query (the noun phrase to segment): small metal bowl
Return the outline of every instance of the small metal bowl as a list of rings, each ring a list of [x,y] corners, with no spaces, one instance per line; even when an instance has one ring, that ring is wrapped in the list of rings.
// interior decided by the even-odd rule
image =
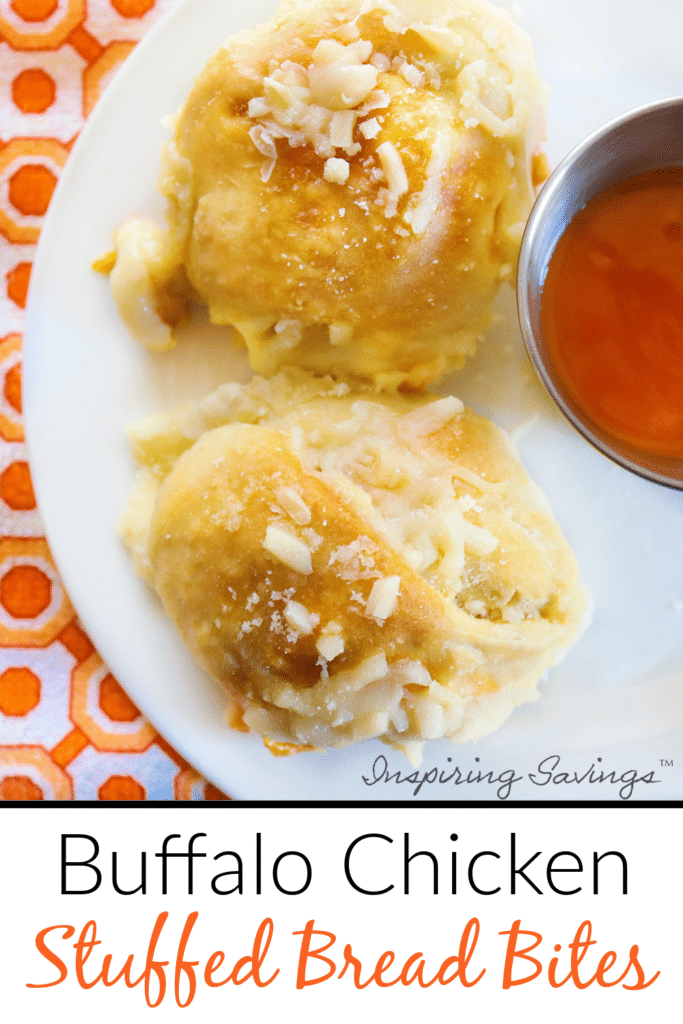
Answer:
[[[542,290],[549,262],[556,244],[573,217],[595,196],[627,177],[658,168],[683,166],[683,98],[672,98],[641,107],[608,123],[589,136],[562,161],[545,184],[530,215],[521,247],[517,285],[519,318],[526,349],[542,381],[560,409],[580,433],[602,453],[628,470],[657,483],[683,490],[683,460],[644,452],[606,433],[576,404],[561,383],[550,358],[542,329],[541,316]]]

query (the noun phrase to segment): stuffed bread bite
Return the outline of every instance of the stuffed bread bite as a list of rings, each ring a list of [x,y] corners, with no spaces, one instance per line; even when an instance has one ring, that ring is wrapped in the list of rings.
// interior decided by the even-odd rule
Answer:
[[[256,378],[248,385],[226,384],[204,401],[144,422],[132,434],[133,449],[143,468],[120,527],[138,572],[155,588],[181,636],[199,662],[224,686],[230,702],[229,720],[257,731],[271,744],[336,748],[374,736],[418,759],[425,740],[446,737],[458,742],[476,739],[498,727],[517,705],[536,698],[538,681],[576,639],[585,621],[586,603],[575,560],[543,495],[523,470],[505,433],[452,398],[380,396],[292,371],[267,381]]]
[[[145,220],[130,219],[117,231],[113,291],[126,324],[150,347],[160,349],[173,345],[173,325],[183,318],[193,297],[207,305],[212,322],[232,326],[247,345],[253,370],[268,377],[284,365],[372,380],[378,387],[419,389],[445,371],[461,366],[488,324],[490,303],[501,281],[513,281],[522,230],[538,184],[545,94],[527,34],[489,0],[284,0],[272,21],[227,39],[199,76],[176,121],[173,140],[164,149],[159,190],[168,198],[168,227],[165,231]]]

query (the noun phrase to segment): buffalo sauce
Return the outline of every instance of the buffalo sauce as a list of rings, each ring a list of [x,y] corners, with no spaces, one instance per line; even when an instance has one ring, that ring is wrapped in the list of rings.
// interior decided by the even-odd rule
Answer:
[[[562,385],[577,405],[605,432],[646,452],[683,459],[683,168],[665,168],[630,177],[592,199],[572,220],[553,251],[543,289],[541,315],[548,353]]]

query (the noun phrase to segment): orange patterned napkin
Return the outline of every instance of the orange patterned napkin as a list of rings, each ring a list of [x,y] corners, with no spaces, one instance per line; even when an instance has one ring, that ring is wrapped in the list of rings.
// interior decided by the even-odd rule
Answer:
[[[143,718],[100,659],[80,625],[54,567],[34,499],[24,440],[21,412],[21,344],[27,288],[40,227],[62,167],[79,132],[107,82],[144,33],[176,0],[0,0],[0,800],[119,800],[226,799],[198,775]]]

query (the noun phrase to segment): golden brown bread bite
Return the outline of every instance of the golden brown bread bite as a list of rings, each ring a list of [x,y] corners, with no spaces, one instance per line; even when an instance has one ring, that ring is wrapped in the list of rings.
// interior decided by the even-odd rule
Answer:
[[[420,386],[463,364],[489,320],[489,304],[500,282],[513,279],[521,233],[533,199],[533,159],[539,147],[544,96],[528,37],[505,12],[486,0],[284,0],[272,22],[229,38],[206,65],[178,116],[174,139],[165,149],[160,187],[170,202],[167,233],[144,221],[128,221],[116,235],[118,259],[111,282],[125,320],[154,349],[172,344],[171,326],[182,316],[185,275],[216,323],[234,326],[247,344],[253,369],[268,376],[283,365],[372,379],[381,387]]]
[[[541,492],[528,478],[504,433],[451,397],[373,396],[334,382],[291,371],[268,381],[225,385],[205,401],[145,422],[133,434],[133,448],[144,469],[120,528],[139,572],[154,586],[181,635],[202,665],[225,686],[247,725],[274,742],[336,747],[375,736],[417,758],[425,739],[473,740],[496,728],[518,704],[535,699],[538,680],[576,638],[584,621],[586,604],[574,558]]]

